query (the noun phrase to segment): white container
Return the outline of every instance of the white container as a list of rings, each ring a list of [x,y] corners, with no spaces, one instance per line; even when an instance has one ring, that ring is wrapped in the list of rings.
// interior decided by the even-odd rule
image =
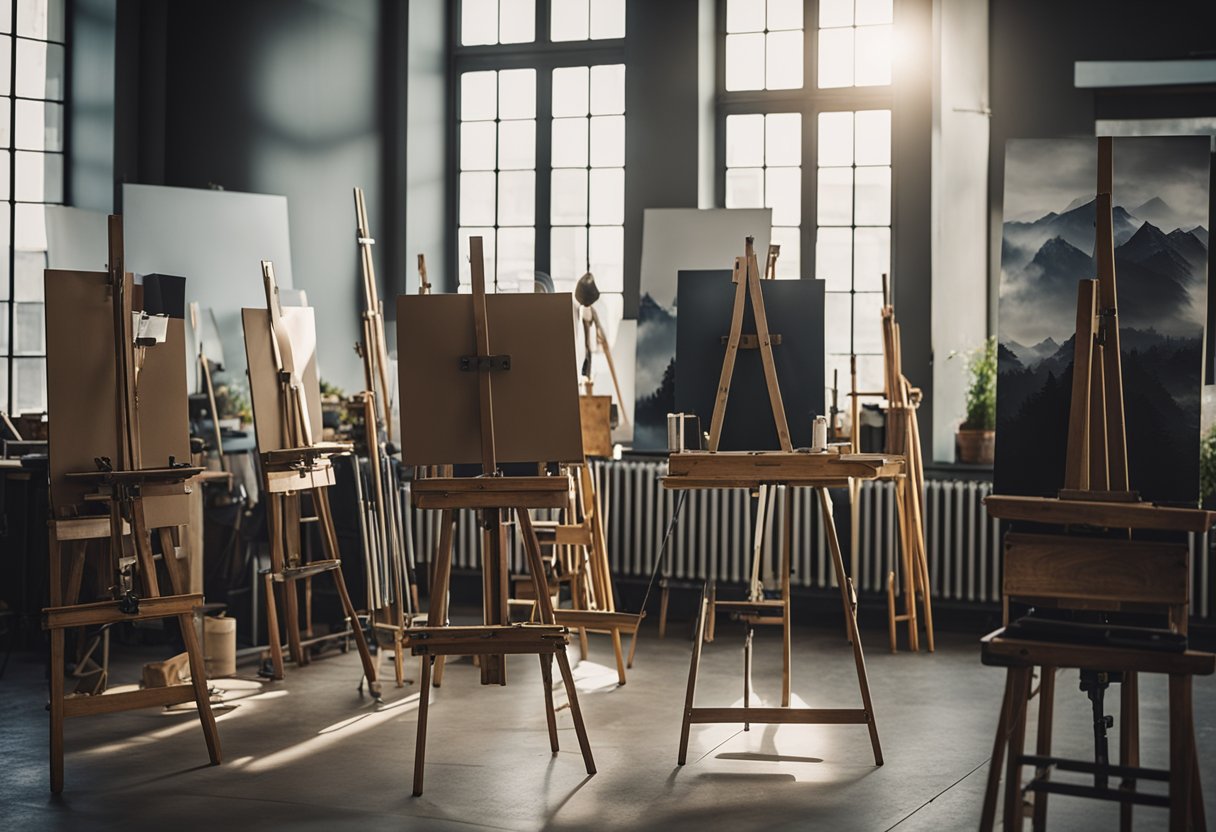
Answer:
[[[236,675],[236,618],[209,616],[204,619],[203,627],[204,633],[203,648],[206,673],[208,678],[218,678]]]

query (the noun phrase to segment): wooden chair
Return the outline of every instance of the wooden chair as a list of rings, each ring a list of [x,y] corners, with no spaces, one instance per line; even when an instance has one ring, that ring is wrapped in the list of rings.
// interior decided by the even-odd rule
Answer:
[[[1216,654],[1193,651],[1171,652],[1141,647],[1039,641],[1007,636],[1009,602],[1031,602],[1041,608],[1163,614],[1170,632],[1186,634],[1190,561],[1189,549],[1181,543],[1057,535],[1010,533],[1005,538],[1005,568],[1003,590],[1006,626],[982,639],[982,662],[1007,669],[1007,678],[980,823],[981,830],[992,830],[1003,761],[1005,757],[1004,830],[1021,830],[1025,813],[1023,795],[1034,792],[1033,825],[1037,831],[1045,828],[1049,793],[1117,801],[1122,804],[1121,829],[1130,829],[1133,805],[1169,807],[1171,830],[1206,828],[1195,747],[1192,705],[1192,677],[1216,672]],[[1055,672],[1063,667],[1109,674],[1110,681],[1122,680],[1118,765],[1067,759],[1051,755]],[[1170,768],[1166,771],[1139,766],[1138,679],[1139,673],[1161,673],[1169,675]],[[1025,754],[1024,745],[1034,669],[1040,668],[1039,713],[1035,753]],[[1051,779],[1053,771],[1094,775],[1093,785]],[[1137,791],[1137,780],[1168,782],[1168,795]],[[1035,766],[1035,776],[1023,786],[1020,772],[1025,765]],[[1106,786],[1106,777],[1119,779],[1118,786]]]

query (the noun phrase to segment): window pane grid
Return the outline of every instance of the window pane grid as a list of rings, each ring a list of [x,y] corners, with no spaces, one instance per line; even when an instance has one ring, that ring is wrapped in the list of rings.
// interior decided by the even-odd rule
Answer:
[[[623,313],[623,255],[625,135],[624,64],[585,67],[561,67],[553,70],[552,97],[552,145],[550,183],[550,271],[557,291],[571,291],[579,278],[590,271],[605,298],[601,316],[618,317]]]
[[[0,234],[8,251],[0,283],[0,359],[0,401],[13,413],[44,411],[46,406],[43,276],[47,258],[45,205],[62,203],[64,196],[64,116],[66,45],[64,0],[13,0],[0,27],[0,103]]]
[[[857,356],[858,386],[864,393],[882,390],[882,354],[881,331],[882,277],[890,269],[891,181],[891,137],[889,109],[819,113],[818,117],[816,275],[825,281],[827,317],[826,368],[830,379],[834,371],[841,384],[849,383],[849,354]]]
[[[790,90],[803,88],[803,62],[804,38],[802,0],[727,0],[725,51],[727,90]]]
[[[625,34],[625,0],[550,0],[550,39],[554,42],[562,42],[613,39],[623,38]]]
[[[468,256],[468,239],[473,236],[483,236],[485,274],[493,289],[513,289],[534,278],[535,266],[536,124],[536,69],[516,69],[467,72],[460,74],[460,98],[457,255],[459,285],[471,286],[471,271]]]
[[[892,0],[820,0],[817,45],[818,87],[823,88],[886,86],[891,84],[892,23],[893,19]]]
[[[773,212],[772,242],[781,246],[777,269],[777,277],[795,279],[801,276],[800,240],[802,179],[802,117],[800,113],[733,114],[726,119],[726,175],[725,208],[771,208]]]

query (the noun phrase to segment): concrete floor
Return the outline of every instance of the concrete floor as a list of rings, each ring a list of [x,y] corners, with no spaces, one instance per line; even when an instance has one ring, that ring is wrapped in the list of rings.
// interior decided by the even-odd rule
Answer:
[[[60,799],[48,794],[45,697],[40,656],[14,655],[0,689],[0,829],[94,830],[294,828],[298,829],[720,829],[947,830],[976,828],[1004,674],[979,664],[977,636],[940,634],[936,655],[888,654],[881,630],[862,631],[886,765],[875,769],[865,727],[847,726],[694,726],[687,767],[675,765],[690,646],[685,625],[674,623],[665,641],[646,630],[626,686],[618,688],[606,637],[593,637],[590,660],[577,663],[575,675],[599,774],[586,777],[567,709],[558,712],[562,751],[554,758],[548,748],[537,660],[530,656],[510,657],[508,687],[481,687],[469,661],[454,662],[432,700],[425,795],[410,797],[418,692],[386,684],[383,705],[358,696],[359,663],[355,653],[325,658],[275,684],[255,680],[252,669],[213,684],[234,707],[218,714],[225,764],[210,768],[194,712],[143,711],[72,721],[67,724],[66,790]],[[794,641],[794,704],[855,708],[859,702],[850,651],[838,632],[798,629]],[[730,705],[740,701],[742,629],[723,621],[704,655],[697,704]],[[1091,754],[1089,704],[1071,673],[1057,685],[1057,753]],[[1195,709],[1208,817],[1216,817],[1215,681],[1196,682]],[[1143,762],[1166,766],[1165,682],[1152,678],[1141,681]],[[1049,822],[1055,830],[1117,829],[1116,806],[1053,796]],[[779,699],[780,648],[774,629],[759,634],[754,675],[758,692],[768,705]],[[1137,829],[1166,828],[1164,809],[1137,809]],[[1107,711],[1117,714],[1117,690]]]

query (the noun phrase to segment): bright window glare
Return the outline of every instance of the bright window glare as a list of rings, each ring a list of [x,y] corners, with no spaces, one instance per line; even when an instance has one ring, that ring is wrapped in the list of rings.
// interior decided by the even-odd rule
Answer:
[[[819,28],[852,26],[854,22],[853,9],[854,5],[853,0],[819,0]]]
[[[771,31],[780,30],[799,29],[803,28],[803,0],[767,0],[767,11],[766,28]]]
[[[819,31],[818,87],[823,88],[832,88],[853,86],[853,42],[854,30],[850,28],[837,29],[823,29]]]
[[[498,42],[498,0],[463,0],[461,7],[461,43],[466,46],[494,44]]]
[[[892,0],[856,0],[856,18],[855,22],[857,26],[880,24],[888,24],[893,22],[893,5]]]
[[[551,12],[551,40],[557,41],[587,40],[589,35],[589,15],[588,0],[553,0]]]
[[[802,51],[803,31],[792,31],[772,32],[767,35],[766,52],[766,70],[765,87],[770,90],[787,89],[800,89],[803,85],[803,62]]]
[[[765,7],[764,0],[728,0],[727,7],[726,32],[731,33],[760,32],[765,29]]]
[[[891,25],[860,27],[856,29],[855,52],[855,85],[860,86],[890,85],[891,81]]]
[[[626,23],[625,8],[625,0],[591,0],[590,13],[590,36],[592,40],[604,39],[621,38],[625,36]]]
[[[500,0],[499,17],[499,42],[504,44],[521,43],[529,43],[535,41],[535,25],[536,19],[535,0]]]
[[[764,55],[765,35],[761,33],[726,35],[726,87],[727,91],[763,89],[765,68]]]

